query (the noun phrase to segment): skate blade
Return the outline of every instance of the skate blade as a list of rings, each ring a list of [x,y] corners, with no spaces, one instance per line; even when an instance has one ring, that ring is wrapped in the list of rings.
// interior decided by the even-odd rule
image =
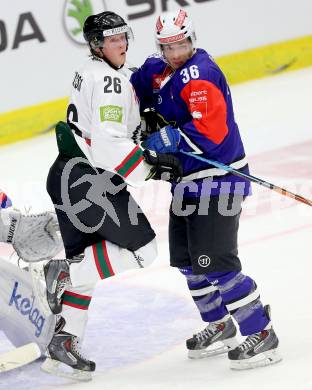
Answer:
[[[69,379],[76,381],[83,382],[91,381],[92,379],[91,372],[74,369],[58,361],[54,360],[50,358],[47,358],[41,367],[41,370],[49,374]],[[69,371],[65,371],[65,367],[67,370]]]
[[[234,338],[218,342],[215,343],[205,349],[199,350],[188,350],[188,358],[193,359],[200,359],[219,355],[224,354],[235,348],[239,345],[239,341],[238,341],[235,336]]]
[[[269,365],[275,364],[281,361],[283,359],[282,358],[279,354],[277,349],[267,351],[253,357],[249,359],[243,359],[238,361],[232,360],[230,362],[230,368],[233,370],[244,370],[251,369],[268,366]]]

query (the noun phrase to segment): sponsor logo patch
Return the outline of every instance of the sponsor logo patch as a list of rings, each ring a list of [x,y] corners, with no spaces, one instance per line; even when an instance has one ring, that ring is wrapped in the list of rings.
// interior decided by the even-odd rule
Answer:
[[[66,0],[64,6],[63,18],[65,30],[70,38],[76,43],[85,45],[87,44],[83,36],[83,26],[85,21],[88,16],[100,13],[106,10],[105,0]]]
[[[107,121],[121,123],[122,121],[122,107],[118,106],[110,105],[106,106],[101,106],[100,109],[100,118],[101,122],[103,122]]]
[[[180,10],[180,11],[177,18],[176,19],[174,24],[178,26],[178,27],[182,27],[182,26],[187,15],[187,14],[184,10]]]
[[[210,257],[206,255],[203,255],[199,256],[198,260],[198,264],[202,267],[208,267],[210,265],[211,261]]]
[[[24,297],[17,291],[19,284],[16,280],[9,303],[9,306],[13,306],[21,315],[26,317],[35,327],[35,335],[37,338],[41,335],[45,322],[45,318],[41,314],[39,310],[35,306],[35,296],[29,297],[31,298]]]
[[[176,34],[178,35],[163,38],[159,38],[159,42],[162,44],[168,44],[179,41],[184,39],[185,37],[184,33],[179,33],[181,34]]]
[[[199,111],[193,111],[191,114],[194,119],[201,119],[202,117],[202,113]]]
[[[9,233],[7,239],[7,243],[12,243],[13,241],[14,234],[16,229],[17,221],[17,219],[13,217],[11,223],[10,227],[9,228]]]

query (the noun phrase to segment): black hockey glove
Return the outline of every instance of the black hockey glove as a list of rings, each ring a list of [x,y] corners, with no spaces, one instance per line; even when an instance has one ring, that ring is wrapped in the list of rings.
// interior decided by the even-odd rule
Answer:
[[[150,173],[146,179],[146,180],[151,179],[169,181],[173,181],[179,183],[183,176],[183,170],[182,165],[179,159],[172,155],[166,154],[161,154],[151,150],[145,149],[143,153],[144,158],[147,163],[152,166]]]
[[[142,113],[141,111],[142,131],[142,141],[144,140],[151,134],[158,131],[162,128],[170,124],[174,127],[177,127],[175,123],[176,122],[167,122],[161,115],[157,113],[153,107],[149,108],[146,108]]]

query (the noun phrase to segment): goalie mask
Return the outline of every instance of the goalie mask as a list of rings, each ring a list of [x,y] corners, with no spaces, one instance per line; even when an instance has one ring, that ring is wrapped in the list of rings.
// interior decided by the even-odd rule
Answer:
[[[161,14],[158,19],[156,24],[155,37],[156,44],[159,51],[161,51],[162,45],[171,44],[181,41],[187,38],[192,42],[193,52],[196,48],[196,37],[192,22],[185,11],[180,9],[179,11]]]
[[[89,44],[92,49],[99,48],[103,48],[104,44],[105,37],[111,36],[123,33],[125,33],[127,38],[127,42],[134,37],[133,36],[132,29],[130,28],[122,17],[113,12],[107,11],[94,15],[89,16],[85,21],[83,28],[83,34],[84,38]]]

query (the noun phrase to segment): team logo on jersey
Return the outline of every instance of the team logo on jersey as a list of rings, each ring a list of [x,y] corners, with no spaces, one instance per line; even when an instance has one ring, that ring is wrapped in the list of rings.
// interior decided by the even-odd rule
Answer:
[[[73,84],[72,84],[74,88],[78,90],[80,93],[81,87],[81,83],[82,85],[83,80],[82,76],[77,72],[75,72],[75,76],[73,82]]]
[[[153,88],[154,92],[157,91],[159,91],[161,84],[163,80],[163,78],[158,74],[154,74],[152,80]]]
[[[167,66],[162,74],[154,74],[152,75],[152,79],[153,91],[154,93],[159,91],[161,87],[162,87],[165,83],[166,80],[167,82],[172,74],[172,72],[169,66]]]
[[[209,256],[205,255],[200,255],[202,256],[199,256],[198,260],[198,264],[202,267],[209,267],[210,263],[211,265],[211,260]]]
[[[83,25],[87,17],[91,15],[106,11],[105,0],[66,0],[65,2],[63,15],[64,21],[64,27],[70,38],[79,44],[86,44],[83,35]]]
[[[122,123],[122,117],[123,119],[122,111],[122,107],[118,106],[110,105],[106,105],[108,106],[101,106],[100,109],[100,118],[101,122],[108,121],[113,122]]]
[[[29,297],[31,298],[24,297],[17,291],[19,284],[16,280],[9,303],[9,306],[12,306],[24,316],[28,318],[30,322],[36,327],[35,336],[38,337],[41,335],[45,322],[45,318],[41,314],[39,310],[35,306],[35,296]]]

